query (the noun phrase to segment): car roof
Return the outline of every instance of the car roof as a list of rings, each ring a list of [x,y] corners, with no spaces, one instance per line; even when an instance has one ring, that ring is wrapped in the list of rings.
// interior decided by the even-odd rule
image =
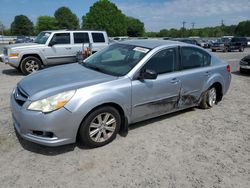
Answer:
[[[176,45],[180,45],[182,46],[186,44],[181,42],[168,40],[152,39],[141,39],[139,40],[128,40],[120,42],[120,43],[125,44],[133,45],[147,48],[151,48],[152,49],[160,46],[171,45],[171,46]]]

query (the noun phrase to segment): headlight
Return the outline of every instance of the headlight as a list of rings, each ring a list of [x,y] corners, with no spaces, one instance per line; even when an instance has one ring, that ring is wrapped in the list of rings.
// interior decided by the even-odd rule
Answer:
[[[27,109],[29,110],[45,112],[50,112],[62,108],[60,107],[64,107],[65,104],[70,101],[70,100],[73,96],[75,94],[75,90],[70,90],[72,91],[63,92],[47,98],[35,101],[30,104]]]

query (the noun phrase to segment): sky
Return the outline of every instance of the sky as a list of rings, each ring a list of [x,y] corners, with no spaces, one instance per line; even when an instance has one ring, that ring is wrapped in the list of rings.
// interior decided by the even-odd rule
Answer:
[[[200,28],[208,26],[216,26],[221,24],[222,20],[225,25],[229,25],[236,24],[241,21],[250,20],[250,0],[125,0],[111,0],[111,2],[115,3],[120,10],[125,14],[139,19],[144,23],[146,31],[158,31],[162,29],[178,28],[182,27],[182,22],[186,21],[185,28],[191,28],[193,22],[195,28]],[[11,23],[16,15],[24,14],[35,24],[38,16],[44,15],[53,16],[56,9],[62,6],[65,6],[71,9],[71,11],[77,15],[80,21],[82,16],[86,14],[91,6],[97,1],[94,0],[0,0],[0,22],[2,22],[6,28],[9,28]]]

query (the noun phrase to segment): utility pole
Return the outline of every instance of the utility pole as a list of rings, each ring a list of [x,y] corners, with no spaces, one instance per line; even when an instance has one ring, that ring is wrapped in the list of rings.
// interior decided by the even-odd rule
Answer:
[[[221,22],[221,26],[224,26],[224,20],[222,18]]]
[[[195,22],[192,22],[191,25],[192,25],[192,29],[194,29]]]
[[[185,27],[186,21],[183,21],[182,23],[183,27],[181,28],[185,29]]]

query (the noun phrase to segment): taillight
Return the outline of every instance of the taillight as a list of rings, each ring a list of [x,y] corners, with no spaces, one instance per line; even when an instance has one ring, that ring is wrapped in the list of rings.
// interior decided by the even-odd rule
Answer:
[[[230,65],[227,65],[226,69],[228,73],[229,72],[230,74],[231,70]]]

